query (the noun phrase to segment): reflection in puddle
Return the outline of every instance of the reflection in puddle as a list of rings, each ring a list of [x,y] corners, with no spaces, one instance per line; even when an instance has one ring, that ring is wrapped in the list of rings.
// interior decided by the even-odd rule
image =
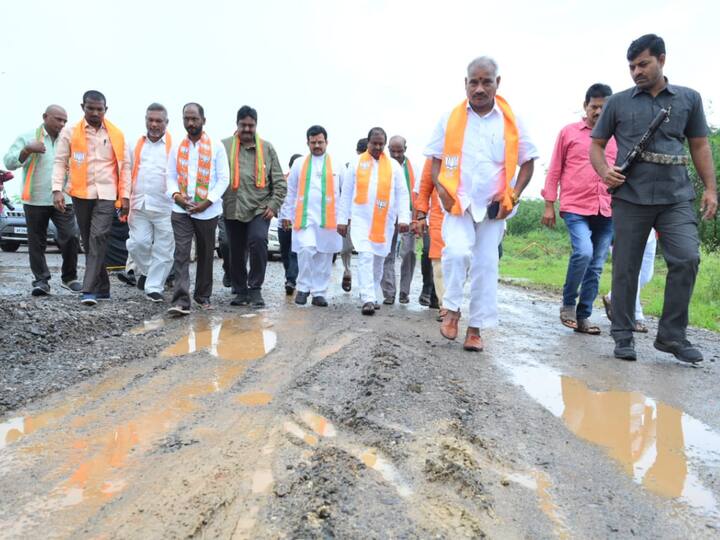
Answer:
[[[199,351],[205,351],[215,357],[225,360],[237,361],[259,359],[275,348],[277,339],[275,332],[259,327],[258,321],[251,318],[240,318],[234,317],[225,319],[219,318],[201,318],[193,320],[187,334],[174,344],[163,351],[162,356],[180,356]]]
[[[165,319],[152,319],[144,321],[142,325],[133,328],[128,332],[132,335],[141,335],[149,332],[163,328],[165,325]]]
[[[552,523],[556,537],[562,540],[566,539],[570,537],[570,532],[550,491],[552,484],[550,477],[544,472],[536,470],[532,470],[531,474],[527,474],[514,472],[506,475],[508,479],[526,488],[536,492],[541,510],[548,518]]]
[[[400,496],[407,497],[412,494],[412,490],[403,480],[400,474],[394,466],[386,459],[382,456],[378,454],[377,450],[371,449],[360,454],[359,458],[367,467],[380,473],[384,480],[395,488]]]
[[[299,426],[293,422],[289,421],[284,423],[284,428],[286,432],[296,437],[311,446],[316,446],[318,443],[318,438],[311,434],[307,433]]]
[[[322,416],[312,412],[313,411],[306,410],[301,413],[300,417],[306,425],[310,427],[315,433],[322,437],[334,437],[336,434],[336,430],[332,423]]]
[[[270,403],[272,399],[272,395],[266,392],[252,392],[244,394],[237,397],[237,401],[242,404],[248,406],[262,406],[266,405]]]
[[[0,424],[0,450],[23,437],[43,428],[49,424],[54,423],[66,415],[70,408],[69,404],[56,409],[52,409],[28,416],[12,418]]]
[[[527,393],[556,416],[562,418],[565,424],[576,436],[600,446],[637,482],[653,493],[672,498],[677,498],[706,514],[720,516],[718,503],[713,493],[704,485],[693,469],[693,464],[700,463],[714,467],[720,466],[720,435],[703,423],[680,410],[649,398],[638,392],[606,391],[593,391],[582,381],[562,375],[547,367],[535,365],[510,367],[515,382],[523,387]]]

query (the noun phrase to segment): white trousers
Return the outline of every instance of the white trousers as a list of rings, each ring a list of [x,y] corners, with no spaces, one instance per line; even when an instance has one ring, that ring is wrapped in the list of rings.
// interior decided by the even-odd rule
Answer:
[[[486,328],[498,325],[497,300],[498,260],[498,246],[503,237],[504,227],[504,220],[491,220],[486,218],[479,223],[475,223],[468,209],[462,216],[446,214],[442,228],[442,234],[445,245],[442,252],[442,271],[445,290],[442,302],[443,308],[455,311],[460,310],[463,300],[465,283],[469,277],[470,285],[469,326],[476,328]]]
[[[130,213],[128,221],[129,229],[129,237],[126,243],[128,252],[134,263],[136,279],[141,275],[146,276],[145,293],[155,292],[162,293],[165,281],[173,266],[175,244],[170,213],[145,210],[146,209],[137,210],[133,209]]]
[[[310,293],[313,297],[318,296],[326,296],[327,290],[331,275],[332,269],[332,260],[333,254],[318,252],[316,248],[312,247],[303,247],[297,252],[298,262],[297,291]]]
[[[357,279],[360,297],[362,304],[369,302],[379,303],[382,298],[381,282],[382,278],[385,257],[375,255],[373,252],[359,252],[357,262]]]
[[[641,303],[640,296],[642,288],[651,281],[654,273],[654,263],[656,254],[657,240],[654,228],[650,233],[644,250],[642,262],[638,280],[638,284],[635,308],[635,321],[644,321],[645,318]],[[611,290],[606,297],[611,298]]]

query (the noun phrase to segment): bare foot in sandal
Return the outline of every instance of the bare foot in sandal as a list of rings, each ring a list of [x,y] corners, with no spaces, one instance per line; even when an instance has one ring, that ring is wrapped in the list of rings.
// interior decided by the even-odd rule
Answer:
[[[560,319],[562,324],[567,327],[573,329],[577,328],[576,313],[576,309],[574,305],[562,305],[560,309]]]
[[[597,335],[601,334],[601,330],[598,326],[592,325],[589,323],[588,319],[577,319],[577,326],[574,330],[575,332],[588,334],[591,335]]]
[[[648,333],[648,328],[643,322],[639,321],[638,320],[635,324],[633,331],[639,333]]]

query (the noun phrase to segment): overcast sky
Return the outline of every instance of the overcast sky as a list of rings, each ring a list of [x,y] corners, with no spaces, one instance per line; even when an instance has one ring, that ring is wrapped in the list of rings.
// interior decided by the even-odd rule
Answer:
[[[492,55],[499,63],[502,80],[499,91],[526,121],[542,155],[528,193],[538,196],[556,134],[563,125],[580,118],[584,92],[593,82],[605,82],[616,91],[632,86],[624,56],[631,40],[652,31],[664,37],[669,52],[665,72],[672,82],[695,88],[702,94],[710,124],[719,125],[720,75],[717,68],[719,3],[711,0],[623,1],[584,2],[571,0],[479,2],[452,0],[425,1],[335,0],[236,2],[211,0],[139,1],[39,0],[4,4],[0,40],[0,84],[3,108],[0,126],[0,151],[3,155],[18,134],[38,127],[44,107],[55,102],[67,108],[71,122],[79,121],[82,92],[95,88],[108,96],[108,118],[121,128],[132,145],[144,131],[144,109],[155,100],[170,110],[170,132],[182,136],[181,106],[193,100],[205,106],[209,136],[219,139],[233,134],[237,108],[247,103],[259,111],[258,133],[274,144],[284,169],[291,154],[305,152],[305,130],[312,124],[323,124],[329,132],[329,151],[338,163],[351,158],[357,140],[376,124],[407,138],[409,156],[420,166],[422,150],[439,116],[464,98],[463,80],[467,63],[478,55]],[[8,183],[11,193],[19,193],[19,182]]]

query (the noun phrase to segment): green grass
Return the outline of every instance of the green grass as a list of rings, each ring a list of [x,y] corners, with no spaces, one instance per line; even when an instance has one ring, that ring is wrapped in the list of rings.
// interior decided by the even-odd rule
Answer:
[[[521,235],[508,234],[503,241],[504,254],[500,264],[500,274],[502,278],[522,281],[524,285],[540,288],[560,293],[564,282],[570,250],[568,235],[564,230],[554,231],[543,229],[536,229]],[[690,325],[720,332],[720,253],[704,253],[690,308]],[[660,255],[656,260],[654,278],[646,285],[641,294],[644,311],[647,315],[659,316],[662,310],[665,280],[667,269],[664,261]],[[612,267],[608,261],[601,277],[600,292],[604,295],[610,288]],[[596,307],[602,307],[598,300]]]

